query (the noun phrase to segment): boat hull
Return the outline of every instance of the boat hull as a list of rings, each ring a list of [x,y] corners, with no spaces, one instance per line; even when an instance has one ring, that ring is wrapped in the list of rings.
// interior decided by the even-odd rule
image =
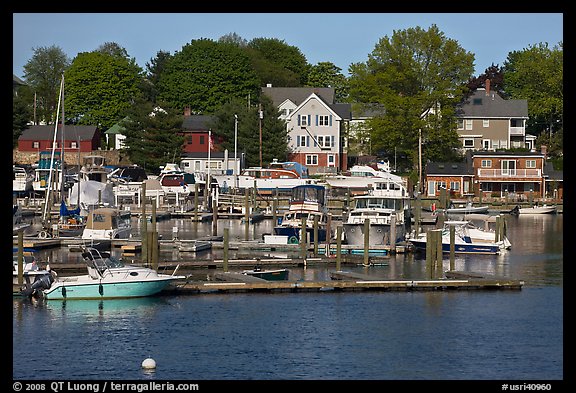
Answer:
[[[270,281],[278,281],[287,280],[289,273],[288,269],[278,269],[276,270],[256,270],[244,271],[243,274],[249,275],[255,277]]]
[[[142,297],[151,296],[157,294],[166,288],[176,278],[161,278],[157,280],[130,282],[117,282],[109,283],[94,281],[96,282],[80,282],[76,283],[70,282],[64,282],[54,283],[50,289],[44,291],[44,297],[49,300],[86,299],[101,299]]]
[[[300,242],[300,227],[284,226],[278,226],[274,228],[274,234],[278,236],[288,236],[288,244],[296,244]],[[318,228],[318,242],[326,242],[326,228]],[[315,242],[314,229],[312,228],[307,228],[306,231],[310,242]]]
[[[464,254],[500,254],[500,246],[497,244],[489,244],[467,243],[456,243],[455,246],[455,253]],[[409,241],[414,247],[418,251],[425,251],[427,243],[425,239],[416,240],[411,238]],[[450,243],[442,242],[442,253],[450,253]]]
[[[556,206],[544,206],[540,207],[522,208],[518,209],[519,214],[524,214],[522,215],[529,214],[554,214],[558,211],[557,210]]]
[[[369,227],[369,246],[378,245],[390,245],[391,227],[392,226],[384,224],[371,224]],[[343,224],[344,232],[347,244],[354,245],[364,245],[364,224],[348,224]],[[404,241],[405,237],[405,225],[396,225],[396,235],[395,244]]]

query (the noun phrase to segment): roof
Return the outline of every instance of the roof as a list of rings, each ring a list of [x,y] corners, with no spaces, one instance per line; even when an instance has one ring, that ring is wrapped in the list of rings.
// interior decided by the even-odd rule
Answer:
[[[483,89],[478,89],[461,104],[457,114],[458,117],[463,118],[528,118],[528,104],[526,99],[514,99],[506,100],[501,97],[495,92],[490,92]]]
[[[547,161],[544,166],[544,174],[549,176],[547,180],[552,181],[563,181],[563,171],[559,170],[555,170],[553,165],[552,163]]]
[[[208,131],[215,116],[207,115],[191,115],[189,116],[185,116],[182,126],[182,129],[192,131]]]
[[[458,176],[467,175],[471,176],[474,174],[472,166],[470,162],[429,162],[426,166],[426,175]]]
[[[335,104],[328,104],[329,107],[339,116],[343,119],[347,120],[351,120],[352,118],[352,113],[351,104],[347,103],[337,103]]]
[[[313,93],[314,93],[320,97],[328,104],[334,104],[335,88],[317,87],[262,87],[262,93],[263,93],[272,99],[273,104],[277,107],[287,99],[288,99],[298,106]]]
[[[13,86],[22,85],[26,85],[28,84],[14,74],[13,75]]]
[[[64,128],[64,140],[79,140],[81,141],[92,140],[95,134],[98,129],[97,126],[67,125]],[[54,138],[54,125],[34,125],[24,130],[18,139],[21,140],[48,140]],[[56,140],[61,140],[61,128],[60,125],[57,130]]]

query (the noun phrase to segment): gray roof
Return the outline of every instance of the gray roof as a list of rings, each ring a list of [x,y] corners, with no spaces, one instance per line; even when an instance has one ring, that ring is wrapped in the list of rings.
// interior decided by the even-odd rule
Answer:
[[[184,116],[184,120],[182,126],[183,130],[196,131],[208,131],[210,127],[210,123],[214,120],[214,116],[206,115],[192,115],[188,116]]]
[[[98,128],[95,126],[73,125],[65,125],[64,130],[64,134],[65,140],[78,140],[83,141],[92,139]],[[54,138],[54,125],[34,125],[29,128],[24,130],[18,139],[21,140],[45,140]],[[57,141],[61,140],[61,128],[59,125],[56,137]]]
[[[328,104],[329,107],[344,120],[351,120],[352,118],[352,113],[351,104],[347,103],[337,103],[335,104]]]
[[[426,175],[433,175],[454,176],[467,175],[472,176],[474,172],[470,161],[466,162],[430,162],[426,164]]]
[[[495,92],[488,92],[484,89],[478,89],[463,102],[457,112],[457,116],[461,118],[528,118],[528,104],[526,99],[514,99],[506,100],[501,97]]]
[[[28,84],[14,74],[13,75],[13,86],[22,85],[26,85]]]
[[[334,104],[335,88],[311,87],[263,87],[261,92],[271,98],[273,104],[277,107],[287,99],[293,102],[298,106],[313,93],[314,93],[320,97],[328,104]]]
[[[544,174],[548,176],[547,180],[552,181],[563,181],[563,171],[559,170],[555,170],[553,164],[550,162],[545,162],[544,169]]]

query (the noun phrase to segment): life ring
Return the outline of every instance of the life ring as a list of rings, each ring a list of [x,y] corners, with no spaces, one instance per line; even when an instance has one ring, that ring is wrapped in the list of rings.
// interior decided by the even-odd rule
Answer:
[[[291,236],[288,240],[289,244],[297,244],[298,242],[298,238],[295,236]]]
[[[50,235],[47,231],[43,230],[39,233],[38,237],[41,239],[46,239],[50,237]]]

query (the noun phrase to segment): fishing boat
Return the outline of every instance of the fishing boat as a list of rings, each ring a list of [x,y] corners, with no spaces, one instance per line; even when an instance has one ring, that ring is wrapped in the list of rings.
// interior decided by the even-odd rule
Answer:
[[[255,267],[254,269],[250,270],[243,270],[242,273],[243,274],[259,278],[270,281],[274,281],[287,280],[289,275],[289,269],[263,269],[259,267]]]
[[[521,208],[518,209],[518,213],[522,215],[535,214],[553,214],[557,213],[557,206],[553,205],[544,205],[536,206],[536,205],[531,207]]]
[[[314,229],[315,221],[317,221],[318,227],[318,241],[322,242],[326,241],[327,233],[327,209],[326,188],[321,185],[308,184],[293,187],[291,191],[291,198],[289,204],[289,210],[284,213],[278,224],[274,228],[274,235],[283,236],[287,236],[289,244],[296,244],[300,242],[300,236],[303,219],[304,220],[306,232],[310,242],[315,242]]]
[[[156,270],[146,267],[125,265],[122,261],[105,252],[101,252],[94,248],[86,248],[82,254],[89,274],[76,276],[57,277],[50,286],[42,291],[42,295],[48,300],[91,299],[130,298],[156,295],[172,283],[186,277],[175,275],[178,265],[171,275],[158,273]]]
[[[470,220],[451,220],[445,221],[442,230],[442,253],[450,253],[450,227],[454,227],[454,239],[455,253],[464,254],[499,254],[503,251],[510,248],[511,244],[504,234],[501,238],[503,240],[496,240],[496,234],[482,229],[473,224]],[[427,233],[421,233],[417,236],[412,235],[407,238],[408,242],[412,244],[417,251],[425,251],[427,244]]]
[[[382,179],[374,181],[373,188],[366,194],[355,196],[352,201],[352,207],[343,224],[343,230],[346,243],[356,245],[363,245],[365,240],[365,221],[369,219],[369,245],[380,245],[395,244],[404,240],[410,223],[410,198],[407,190],[402,183]]]

